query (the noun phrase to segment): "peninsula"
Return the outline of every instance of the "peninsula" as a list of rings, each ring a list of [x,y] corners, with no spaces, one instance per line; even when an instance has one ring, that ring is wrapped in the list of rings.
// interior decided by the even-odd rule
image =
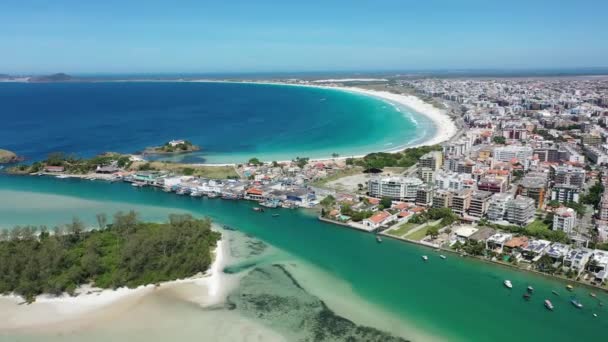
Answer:
[[[212,262],[211,252],[222,235],[211,230],[211,221],[207,219],[196,219],[189,215],[170,214],[166,223],[151,223],[139,221],[134,211],[126,213],[117,212],[110,224],[105,214],[97,214],[98,229],[86,230],[83,222],[76,218],[71,223],[56,227],[51,232],[45,227],[25,226],[2,231],[0,238],[0,294],[17,294],[29,302],[35,301],[37,296],[43,294],[61,295],[62,293],[75,294],[78,288],[87,284],[104,289],[114,289],[125,286],[131,288],[189,277],[206,271]]]
[[[1,149],[0,150],[0,164],[5,163],[10,163],[17,162],[22,160],[24,159],[18,156],[13,152],[7,150]]]

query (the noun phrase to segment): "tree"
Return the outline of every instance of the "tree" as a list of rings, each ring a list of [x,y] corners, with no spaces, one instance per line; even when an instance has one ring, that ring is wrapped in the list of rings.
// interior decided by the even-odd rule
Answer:
[[[327,208],[331,207],[335,204],[336,200],[335,199],[332,195],[329,195],[325,197],[320,203],[323,207]]]
[[[384,209],[391,208],[392,204],[392,199],[389,197],[385,197],[387,196],[383,197],[382,197],[380,201],[380,206]]]
[[[360,183],[358,185],[357,183],[358,190],[361,191],[364,189],[364,185]]]
[[[493,142],[497,144],[505,144],[506,142],[506,138],[502,136],[494,136],[493,138]]]
[[[307,157],[296,157],[293,161],[299,168],[303,168],[308,164],[309,158]]]
[[[254,158],[249,159],[248,163],[249,165],[258,166],[263,164],[259,159],[254,157]]]
[[[107,215],[104,213],[100,213],[96,215],[96,216],[99,228],[102,229],[104,229],[107,225]]]
[[[64,152],[51,152],[47,157],[46,164],[50,166],[62,166],[64,162],[67,158]]]
[[[433,226],[428,227],[426,234],[426,235],[430,235],[432,238],[436,238],[439,234],[439,228],[437,225],[433,225]]]
[[[332,158],[338,158],[339,156],[339,154],[337,153],[332,153]]]

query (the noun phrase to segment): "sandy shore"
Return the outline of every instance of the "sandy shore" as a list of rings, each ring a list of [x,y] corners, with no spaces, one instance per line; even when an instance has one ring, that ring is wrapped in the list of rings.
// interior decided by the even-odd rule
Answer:
[[[187,294],[188,300],[204,307],[214,305],[223,301],[228,291],[233,288],[222,283],[223,279],[222,269],[225,265],[228,250],[225,240],[219,240],[216,248],[214,261],[207,272],[190,278],[177,280],[163,283],[158,286],[153,285],[141,286],[135,289],[121,288],[114,290],[105,290],[84,286],[78,290],[79,295],[75,296],[64,295],[59,297],[46,295],[38,296],[35,302],[29,305],[23,303],[23,298],[14,295],[6,296],[0,296],[0,333],[4,332],[35,331],[45,332],[50,331],[54,332],[71,331],[92,325],[106,320],[113,319],[133,308],[147,296],[156,291],[178,288],[184,284],[188,287]]]

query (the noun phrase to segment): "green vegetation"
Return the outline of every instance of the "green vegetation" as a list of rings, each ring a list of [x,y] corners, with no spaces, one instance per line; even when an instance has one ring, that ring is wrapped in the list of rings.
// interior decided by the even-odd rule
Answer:
[[[53,152],[48,155],[46,160],[40,162],[36,162],[29,166],[25,165],[20,165],[9,170],[9,172],[26,173],[34,173],[44,171],[45,166],[59,166],[64,167],[66,173],[75,174],[85,174],[96,171],[97,166],[115,163],[118,168],[126,168],[130,167],[132,163],[129,156],[110,152],[98,155],[89,159],[83,159],[71,154],[66,154],[62,152]]]
[[[34,301],[36,296],[43,293],[58,295],[65,292],[73,294],[79,286],[90,283],[100,288],[134,287],[187,277],[207,270],[212,261],[211,250],[220,238],[220,234],[211,230],[211,222],[207,219],[195,219],[189,215],[169,215],[168,223],[147,223],[138,221],[136,213],[132,212],[126,213],[115,213],[113,222],[106,226],[106,218],[104,214],[97,215],[100,230],[86,231],[83,223],[76,218],[69,224],[54,229],[55,234],[49,234],[46,227],[27,226],[4,230],[0,236],[0,293],[6,294],[12,292],[23,296],[30,302]]]
[[[201,148],[191,143],[190,141],[184,140],[183,142],[176,144],[172,144],[168,142],[161,146],[154,147],[148,148],[144,151],[147,153],[157,153],[161,154],[166,153],[183,153],[197,151]]]
[[[401,237],[408,233],[409,231],[418,226],[419,225],[412,223],[408,222],[401,224],[398,228],[388,231],[387,233],[391,235]]]
[[[329,195],[323,199],[320,203],[324,208],[329,208],[333,206],[336,202],[335,196]]]
[[[458,251],[463,251],[470,255],[481,256],[479,255],[484,255],[485,251],[485,244],[482,242],[475,241],[471,240],[467,240],[464,244],[457,242],[452,246],[452,248]]]
[[[341,206],[340,211],[342,215],[346,215],[351,217],[351,220],[355,222],[359,222],[363,220],[372,216],[373,212],[369,210],[360,211],[356,211],[352,209],[350,205],[345,204]]]
[[[163,161],[157,161],[153,162],[134,162],[129,169],[143,171],[166,171],[212,179],[236,179],[240,178],[233,166],[195,165],[190,164],[174,163]]]
[[[392,199],[389,197],[382,197],[380,201],[381,210],[382,209],[387,209],[391,207],[392,205]]]
[[[485,226],[516,234],[520,234],[536,238],[550,240],[548,241],[567,243],[569,240],[566,234],[562,231],[555,231],[550,229],[552,222],[548,217],[543,220],[538,219],[523,227],[512,225],[504,225],[492,224],[483,219],[478,222],[478,225]]]
[[[424,146],[407,149],[401,152],[391,153],[381,152],[368,154],[364,157],[359,159],[349,158],[345,161],[349,165],[355,165],[363,167],[366,169],[375,169],[373,168],[381,169],[387,167],[410,167],[416,164],[420,158],[425,154],[432,151],[440,151],[443,149],[438,145],[434,145],[432,146]]]
[[[416,241],[420,241],[421,240],[428,235],[427,233],[429,229],[432,226],[427,226],[419,230],[409,234],[405,236],[405,238]]]
[[[252,158],[248,160],[248,164],[251,165],[256,166],[263,165],[263,161],[262,163],[258,158],[253,157],[255,158]]]
[[[596,181],[596,183],[589,189],[589,193],[581,198],[581,203],[586,204],[592,205],[593,207],[597,209],[601,200],[601,197],[604,190],[604,187],[600,181]]]
[[[494,136],[492,140],[493,140],[494,143],[499,144],[505,144],[506,142],[506,138],[502,136]]]
[[[296,157],[293,161],[298,167],[303,168],[308,164],[309,160],[309,158],[307,157]]]

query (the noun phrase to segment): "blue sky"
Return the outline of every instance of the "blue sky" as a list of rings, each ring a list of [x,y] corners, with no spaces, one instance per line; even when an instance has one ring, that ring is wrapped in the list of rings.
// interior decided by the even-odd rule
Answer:
[[[72,0],[37,1],[25,0],[0,0],[0,73],[41,73],[62,71],[72,73],[232,72],[289,71],[391,70],[502,68],[608,67],[608,0],[553,1],[535,0],[486,1],[472,0],[343,0],[158,1]]]

